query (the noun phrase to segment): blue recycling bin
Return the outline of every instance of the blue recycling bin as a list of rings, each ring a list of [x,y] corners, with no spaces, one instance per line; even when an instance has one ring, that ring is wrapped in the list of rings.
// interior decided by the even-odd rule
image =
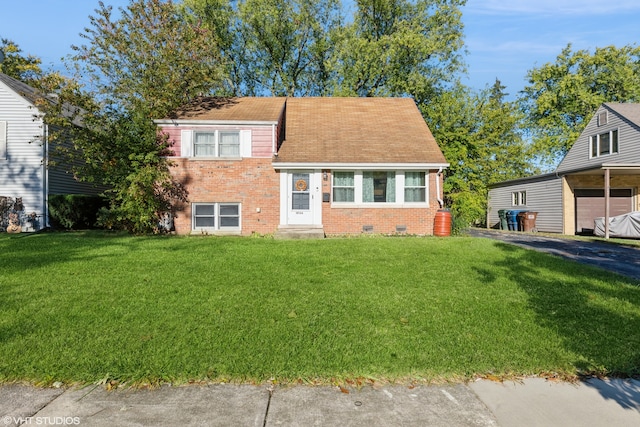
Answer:
[[[508,228],[511,231],[519,231],[518,222],[518,214],[526,211],[520,210],[510,210],[506,212],[506,213]]]

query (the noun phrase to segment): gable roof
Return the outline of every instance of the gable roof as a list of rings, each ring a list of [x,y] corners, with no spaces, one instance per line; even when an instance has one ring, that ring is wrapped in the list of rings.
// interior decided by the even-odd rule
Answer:
[[[600,105],[555,170],[556,173],[565,174],[591,170],[602,169],[604,164],[619,163],[619,164],[636,163],[640,160],[640,151],[637,143],[633,142],[640,129],[640,104],[634,103],[605,103]],[[612,130],[619,130],[618,134],[620,151],[602,156],[590,156],[591,138],[595,135]],[[607,124],[599,124],[598,119],[599,113],[609,112]]]
[[[0,72],[0,82],[4,83],[6,86],[29,103],[29,104],[34,105],[39,96],[37,90],[30,86],[14,78]]]
[[[276,166],[280,163],[351,164],[371,164],[426,163],[447,166],[445,159],[425,121],[412,98],[357,98],[307,97],[305,98],[288,98],[286,108],[286,116],[285,139],[274,162]]]
[[[638,126],[640,126],[640,104],[636,103],[606,103],[602,105],[607,107],[633,123]]]
[[[282,114],[286,99],[281,97],[251,97],[229,98],[201,97],[169,115],[168,119],[171,120],[207,121],[212,122],[264,122],[277,123]]]

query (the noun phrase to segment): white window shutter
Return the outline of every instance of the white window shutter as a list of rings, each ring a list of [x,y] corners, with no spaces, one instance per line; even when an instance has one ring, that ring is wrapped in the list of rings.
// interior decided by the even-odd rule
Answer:
[[[241,130],[240,133],[241,157],[252,157],[252,149],[251,130]]]
[[[193,130],[181,130],[181,157],[192,157],[193,153]]]
[[[0,159],[6,159],[7,157],[7,122],[5,121],[0,121]]]

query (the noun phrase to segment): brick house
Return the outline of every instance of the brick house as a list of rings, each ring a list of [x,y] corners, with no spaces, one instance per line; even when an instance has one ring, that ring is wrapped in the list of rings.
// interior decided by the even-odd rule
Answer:
[[[164,119],[155,121],[160,131],[168,134],[173,144],[174,177],[185,185],[189,193],[189,202],[180,208],[173,222],[177,234],[234,234],[243,235],[293,232],[326,235],[373,233],[404,233],[420,235],[433,235],[434,216],[442,206],[442,172],[448,164],[413,100],[408,98],[247,98],[211,98],[202,99]]]

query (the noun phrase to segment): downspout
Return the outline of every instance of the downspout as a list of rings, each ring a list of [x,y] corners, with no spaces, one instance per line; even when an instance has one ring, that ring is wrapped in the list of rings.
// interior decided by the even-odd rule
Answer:
[[[444,204],[443,200],[440,196],[440,177],[442,174],[443,169],[441,166],[436,174],[436,186],[437,200],[440,206],[440,208],[443,208]]]
[[[44,126],[44,133],[43,137],[44,141],[43,166],[43,175],[44,183],[43,188],[44,194],[43,201],[44,199],[43,212],[44,228],[49,228],[48,201],[49,188],[48,165],[49,150],[48,135],[48,126],[46,123]]]
[[[604,238],[608,240],[610,237],[610,223],[609,225],[610,217],[610,169],[605,167],[604,176],[604,181],[605,216],[604,221],[605,219],[605,234]]]
[[[276,144],[277,146],[276,137],[276,126],[274,123],[272,126],[272,155],[277,153],[276,149],[277,151]]]

